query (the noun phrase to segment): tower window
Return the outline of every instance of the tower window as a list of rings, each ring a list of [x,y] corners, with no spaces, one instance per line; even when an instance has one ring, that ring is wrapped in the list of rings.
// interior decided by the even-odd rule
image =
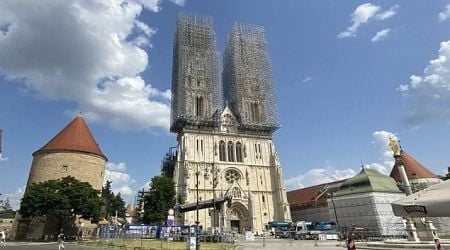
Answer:
[[[68,166],[67,165],[63,165],[62,168],[63,171],[67,172],[68,170]]]
[[[262,195],[262,202],[265,203],[265,197],[266,196]]]
[[[237,142],[236,145],[236,161],[239,162],[243,162],[242,153],[242,144],[239,142]]]
[[[226,161],[225,145],[225,142],[224,141],[220,141],[219,144],[219,160],[222,161]]]
[[[234,162],[234,147],[232,142],[230,141],[229,141],[227,146],[229,147],[227,148],[228,154],[228,161],[233,162]]]
[[[196,97],[195,102],[195,112],[196,116],[202,116],[203,114],[203,97]]]
[[[250,105],[250,109],[251,121],[256,122],[260,122],[259,107],[258,103],[251,103]]]

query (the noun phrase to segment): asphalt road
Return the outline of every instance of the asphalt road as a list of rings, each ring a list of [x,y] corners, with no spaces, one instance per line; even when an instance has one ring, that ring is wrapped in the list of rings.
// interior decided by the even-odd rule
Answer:
[[[255,241],[245,241],[245,239],[241,239],[236,249],[237,250],[252,250],[256,249],[267,250],[292,250],[296,249],[315,250],[345,250],[345,243],[341,241],[341,246],[339,246],[337,241],[332,240],[326,241],[302,240],[284,239],[266,239],[256,238]]]

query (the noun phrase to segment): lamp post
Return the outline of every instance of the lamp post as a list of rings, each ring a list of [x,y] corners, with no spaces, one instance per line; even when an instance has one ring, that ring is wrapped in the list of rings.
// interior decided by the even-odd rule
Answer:
[[[216,198],[215,191],[216,186],[217,188],[218,182],[218,173],[220,170],[218,167],[217,168],[213,162],[211,169],[211,172],[213,176],[212,182],[213,194],[213,221],[212,225],[214,232],[215,235],[216,233],[216,226],[215,228],[216,216],[215,218],[216,213],[215,198]],[[208,169],[207,171],[206,169],[205,178],[205,179],[209,179]]]
[[[340,229],[337,213],[334,200],[334,195],[332,192],[330,195],[333,206],[334,214],[335,214],[336,222],[338,233],[339,243],[340,241],[340,233],[341,235]]]
[[[200,250],[199,230],[199,223],[200,225],[199,216],[199,175],[200,173],[198,167],[198,163],[196,166],[196,174],[195,172],[196,178],[196,222],[195,220],[196,226],[195,234],[196,242],[196,250]]]

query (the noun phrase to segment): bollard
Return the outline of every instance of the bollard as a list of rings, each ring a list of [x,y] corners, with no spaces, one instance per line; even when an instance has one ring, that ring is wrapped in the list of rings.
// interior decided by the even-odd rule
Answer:
[[[318,247],[319,245],[318,246],[318,241],[316,237],[315,240],[314,247]]]

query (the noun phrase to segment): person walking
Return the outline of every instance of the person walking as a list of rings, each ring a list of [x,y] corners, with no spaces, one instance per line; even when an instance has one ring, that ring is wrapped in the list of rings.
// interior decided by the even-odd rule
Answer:
[[[0,245],[3,247],[7,246],[6,245],[6,229],[4,229],[0,231]]]
[[[58,248],[58,250],[65,249],[64,242],[64,236],[63,231],[62,229],[60,233],[57,237],[58,243],[59,243]]]

